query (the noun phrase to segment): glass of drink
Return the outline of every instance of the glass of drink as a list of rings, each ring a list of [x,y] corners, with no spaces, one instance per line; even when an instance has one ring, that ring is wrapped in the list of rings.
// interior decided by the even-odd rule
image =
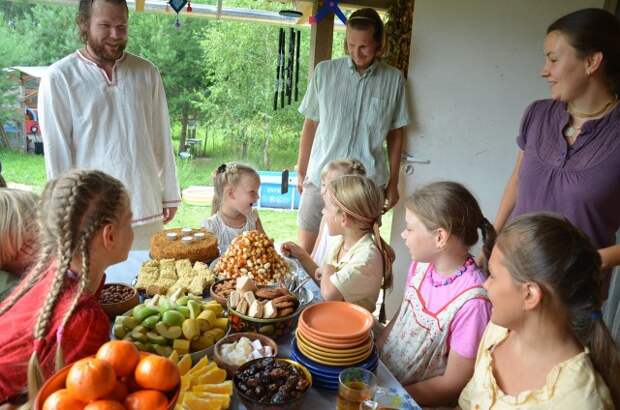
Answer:
[[[380,387],[376,387],[373,398],[368,400],[363,401],[360,405],[360,410],[395,410],[400,409],[403,404],[403,400],[394,389],[389,389]]]
[[[373,398],[377,384],[377,377],[371,372],[362,368],[349,368],[342,371],[339,376],[339,386],[337,404],[337,410],[359,410],[362,402]]]

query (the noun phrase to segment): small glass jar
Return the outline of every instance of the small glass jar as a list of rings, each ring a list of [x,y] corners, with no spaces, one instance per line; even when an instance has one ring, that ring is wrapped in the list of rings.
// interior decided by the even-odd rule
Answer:
[[[166,233],[166,239],[170,241],[174,241],[178,238],[178,234],[175,232],[170,232]]]
[[[197,240],[203,240],[205,237],[206,236],[204,232],[197,232],[193,234],[194,239]]]
[[[193,237],[191,236],[183,236],[181,240],[183,244],[185,244],[187,245],[192,243],[193,241]]]
[[[186,228],[182,228],[181,233],[182,231],[183,236],[188,236],[192,234],[193,233],[193,229],[189,227],[184,227]]]

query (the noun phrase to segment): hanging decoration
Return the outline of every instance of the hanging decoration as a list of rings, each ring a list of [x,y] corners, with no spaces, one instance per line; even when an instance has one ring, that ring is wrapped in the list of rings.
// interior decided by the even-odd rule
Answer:
[[[402,71],[403,75],[407,78],[409,61],[414,5],[414,0],[389,0],[388,3],[386,29],[387,49],[387,53],[385,57],[386,62]]]
[[[289,105],[294,101],[298,101],[299,65],[300,59],[301,31],[289,28],[288,50],[288,54],[286,48],[286,32],[284,28],[279,28],[278,51],[275,87],[273,106],[274,110],[278,110],[278,98],[280,103],[280,108],[284,108],[286,96],[286,104]]]
[[[180,27],[179,14],[180,12],[185,6],[188,2],[188,0],[169,0],[168,4],[176,13],[176,20],[175,25],[178,29]],[[190,6],[188,11],[191,11],[191,6]]]
[[[309,17],[309,24],[316,24],[323,18],[331,12],[335,14],[341,20],[343,24],[346,24],[347,20],[345,15],[339,7],[338,2],[340,0],[327,0],[319,10],[316,15]]]

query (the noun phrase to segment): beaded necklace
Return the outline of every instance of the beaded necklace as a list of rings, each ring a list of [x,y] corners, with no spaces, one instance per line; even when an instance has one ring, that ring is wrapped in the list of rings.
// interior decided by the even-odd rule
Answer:
[[[468,256],[466,260],[462,266],[458,268],[456,272],[451,276],[447,278],[442,279],[438,281],[433,278],[433,267],[431,267],[430,274],[430,280],[433,287],[439,287],[446,286],[452,283],[459,277],[463,275],[467,271],[468,267],[475,263],[473,257]]]

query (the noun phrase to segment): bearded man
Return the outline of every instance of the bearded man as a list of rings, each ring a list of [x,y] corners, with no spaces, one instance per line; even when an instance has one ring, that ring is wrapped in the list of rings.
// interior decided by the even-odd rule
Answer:
[[[148,61],[124,51],[127,43],[128,11],[126,0],[80,0],[76,21],[84,47],[53,64],[39,85],[38,105],[47,174],[49,180],[72,168],[100,169],[122,181],[130,194],[133,214],[132,223],[135,234],[133,249],[148,249],[150,237],[174,217],[180,198],[170,134],[168,107],[161,77],[156,67]]]

